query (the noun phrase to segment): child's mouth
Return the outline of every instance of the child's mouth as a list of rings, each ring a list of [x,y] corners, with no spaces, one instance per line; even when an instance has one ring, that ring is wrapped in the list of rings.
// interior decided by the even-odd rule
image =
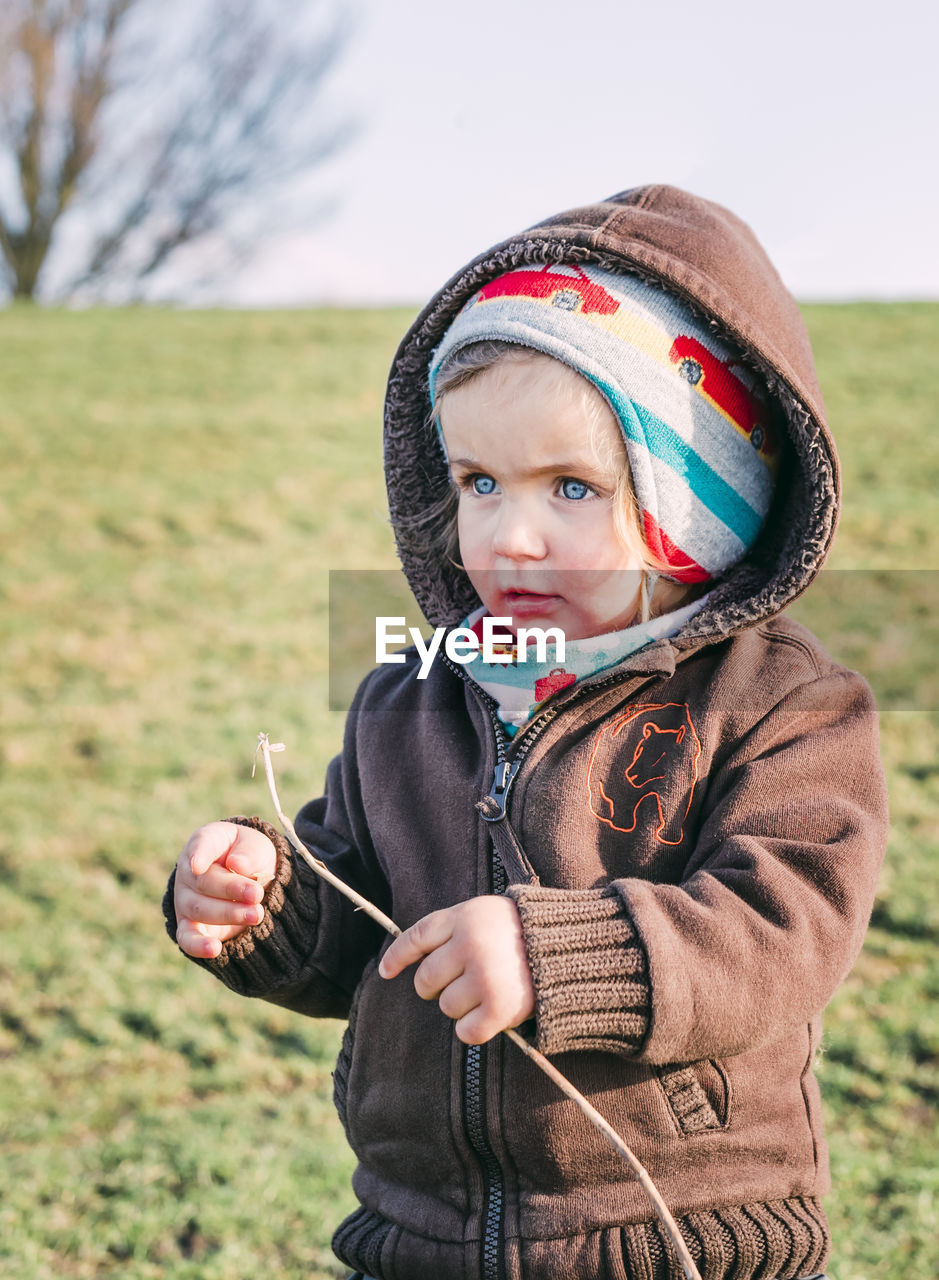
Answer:
[[[543,612],[560,602],[561,597],[552,593],[536,592],[523,589],[509,588],[502,592],[503,599],[507,608],[515,615],[523,616],[527,614],[534,614]]]

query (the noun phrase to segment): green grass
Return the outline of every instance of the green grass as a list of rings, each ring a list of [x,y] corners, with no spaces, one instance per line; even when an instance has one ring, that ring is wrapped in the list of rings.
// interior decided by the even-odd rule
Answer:
[[[327,569],[394,567],[385,515],[378,428],[385,373],[407,312],[193,313],[146,311],[63,313],[16,307],[0,314],[0,645],[0,863],[5,891],[0,976],[0,1276],[28,1280],[115,1276],[234,1280],[263,1275],[319,1280],[344,1275],[328,1249],[332,1227],[352,1205],[349,1155],[330,1104],[330,1073],[341,1028],[239,1000],[180,959],[161,930],[157,902],[187,832],[210,816],[269,809],[262,782],[249,779],[254,736],[263,728],[289,745],[277,768],[288,808],[314,794],[341,732],[342,716],[327,709]],[[939,435],[929,430],[936,401],[939,305],[811,307],[806,312],[843,461],[846,502],[829,591],[811,593],[802,607],[834,650],[865,666],[882,696],[893,821],[888,860],[866,949],[829,1013],[820,1073],[832,1147],[835,1280],[933,1280],[939,1230],[936,1105],[939,1094],[939,890],[934,873],[939,832],[939,718],[933,698],[933,570],[938,567]]]

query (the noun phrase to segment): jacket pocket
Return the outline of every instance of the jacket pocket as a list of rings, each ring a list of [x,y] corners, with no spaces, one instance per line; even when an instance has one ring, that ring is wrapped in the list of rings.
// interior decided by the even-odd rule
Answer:
[[[348,1083],[354,1048],[359,1005],[366,982],[379,962],[376,958],[369,961],[354,993],[349,1013],[348,1022],[343,1035],[339,1054],[333,1074],[333,1101],[348,1139],[349,1133],[347,1114],[347,1105]]]
[[[667,1065],[654,1068],[671,1113],[680,1133],[685,1136],[726,1128],[730,1122],[731,1103],[729,1079],[723,1067],[715,1060],[703,1060],[690,1064]]]

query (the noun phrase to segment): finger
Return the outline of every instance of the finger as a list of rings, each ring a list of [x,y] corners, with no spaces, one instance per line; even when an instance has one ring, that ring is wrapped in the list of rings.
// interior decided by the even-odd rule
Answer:
[[[478,987],[468,975],[463,974],[441,991],[438,1002],[442,1013],[455,1021],[466,1016],[480,1005],[480,996]]]
[[[218,934],[207,926],[186,918],[179,918],[177,925],[176,939],[179,946],[187,954],[195,958],[208,959],[216,959],[222,949],[222,941]]]
[[[251,926],[258,925],[263,917],[264,911],[260,903],[246,904],[210,896],[193,891],[185,886],[181,886],[175,898],[177,918],[182,917],[208,925]]]
[[[264,895],[264,889],[256,880],[235,874],[219,863],[212,864],[206,872],[194,877],[184,864],[176,874],[179,885],[207,897],[252,904],[261,901]]]
[[[264,876],[266,868],[259,867],[257,858],[253,855],[234,850],[226,856],[225,865],[228,870],[243,877],[250,879],[256,883]]]
[[[187,860],[193,875],[203,875],[213,863],[224,859],[232,847],[241,829],[238,825],[226,822],[214,822],[201,827],[190,836],[182,855],[183,861]]]
[[[225,860],[225,865],[232,871],[266,885],[274,877],[277,861],[277,852],[273,843],[267,835],[253,828],[238,825],[235,840]]]
[[[414,973],[414,986],[417,993],[422,999],[429,1000],[436,999],[448,988],[462,977],[466,968],[455,947],[445,943],[427,954]]]
[[[379,971],[382,977],[391,979],[430,952],[441,946],[452,937],[453,923],[451,911],[447,909],[428,914],[399,935],[385,953],[380,962]]]
[[[480,1045],[486,1043],[504,1029],[487,1011],[485,1005],[478,1005],[456,1021],[455,1032],[459,1040],[468,1045]]]

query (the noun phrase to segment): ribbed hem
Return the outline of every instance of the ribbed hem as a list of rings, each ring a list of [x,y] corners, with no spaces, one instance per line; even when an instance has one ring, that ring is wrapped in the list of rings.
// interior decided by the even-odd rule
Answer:
[[[332,1246],[337,1257],[347,1265],[367,1275],[380,1276],[381,1256],[383,1246],[392,1228],[392,1223],[362,1206],[343,1222],[333,1235]]]
[[[263,903],[266,912],[261,922],[224,945],[219,956],[212,960],[187,957],[213,973],[232,990],[243,995],[265,994],[288,983],[299,970],[309,951],[318,913],[308,898],[302,907],[296,891],[298,887],[290,847],[281,832],[259,817],[234,816],[225,820],[250,827],[265,834],[274,844],[277,856],[274,878],[267,887]],[[163,898],[163,909],[168,935],[175,940],[177,923],[173,899],[175,869]]]
[[[771,1277],[775,1280],[794,1280],[822,1270],[830,1252],[830,1233],[824,1212],[816,1199],[802,1197],[719,1209],[682,1216],[677,1223],[703,1280],[754,1280]],[[622,1229],[622,1245],[627,1274],[637,1280],[673,1280],[678,1272],[672,1249],[660,1224],[656,1221]]]
[[[536,1046],[547,1055],[588,1048],[631,1055],[639,1050],[647,1033],[652,1005],[646,953],[621,899],[614,890],[562,890],[518,884],[507,889],[519,912],[536,995]]]
[[[824,1270],[830,1251],[830,1231],[819,1201],[812,1197],[796,1197],[686,1214],[676,1221],[703,1280],[808,1280]],[[519,1240],[516,1266],[508,1271],[536,1280],[553,1280],[566,1275],[590,1275],[602,1280],[625,1275],[631,1280],[675,1280],[682,1273],[669,1240],[657,1220],[625,1226],[612,1225],[585,1235]],[[383,1277],[382,1254],[390,1233],[396,1231],[394,1275],[400,1275],[399,1253],[408,1269],[403,1274],[454,1276],[467,1274],[465,1245],[455,1242],[447,1243],[398,1227],[368,1208],[360,1207],[340,1225],[333,1238],[333,1248],[339,1259],[366,1276]]]

